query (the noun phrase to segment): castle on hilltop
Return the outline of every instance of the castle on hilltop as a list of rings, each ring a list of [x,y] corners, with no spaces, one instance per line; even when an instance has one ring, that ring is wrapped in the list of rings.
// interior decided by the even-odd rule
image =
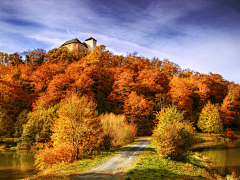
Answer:
[[[62,45],[59,47],[65,47],[69,49],[69,51],[74,52],[79,52],[81,54],[86,54],[88,50],[89,52],[93,51],[96,46],[96,44],[97,40],[92,37],[89,38],[84,41],[86,42],[82,42],[77,39],[77,38],[67,41]]]

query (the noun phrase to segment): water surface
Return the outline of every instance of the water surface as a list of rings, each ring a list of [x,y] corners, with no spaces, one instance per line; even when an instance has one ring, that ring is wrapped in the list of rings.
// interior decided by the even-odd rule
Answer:
[[[33,176],[35,174],[37,174],[33,165],[34,163],[34,157],[31,151],[29,150],[0,150],[0,180],[17,180],[22,179]]]
[[[205,156],[209,157],[214,163],[214,167],[215,167],[217,172],[223,175],[225,174],[229,174],[233,171],[235,171],[238,177],[239,175],[240,177],[240,139],[236,140],[232,140],[228,142],[212,142],[200,143],[196,148],[194,151],[198,151],[199,152]]]

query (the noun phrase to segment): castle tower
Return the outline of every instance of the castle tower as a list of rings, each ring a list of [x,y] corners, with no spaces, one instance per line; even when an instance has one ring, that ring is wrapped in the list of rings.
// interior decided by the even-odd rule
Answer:
[[[97,40],[91,37],[87,39],[86,38],[85,43],[86,43],[88,47],[88,51],[90,52],[93,51],[96,46],[96,44]]]

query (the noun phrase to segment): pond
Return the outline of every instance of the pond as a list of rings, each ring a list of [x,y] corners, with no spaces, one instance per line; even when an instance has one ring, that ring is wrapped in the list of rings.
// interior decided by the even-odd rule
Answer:
[[[235,171],[236,175],[240,177],[240,139],[236,140],[232,140],[228,142],[207,142],[198,144],[194,150],[195,151],[199,152],[203,155],[210,158],[214,163],[214,166],[217,172],[222,175],[229,174],[231,174],[231,172]]]
[[[0,150],[0,180],[17,180],[22,179],[33,176],[35,174],[37,174],[33,165],[34,163],[34,157],[31,151],[29,150]]]

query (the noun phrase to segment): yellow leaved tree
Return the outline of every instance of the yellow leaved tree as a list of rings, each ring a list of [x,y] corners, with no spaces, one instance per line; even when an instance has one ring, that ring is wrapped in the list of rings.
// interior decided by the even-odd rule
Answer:
[[[197,125],[199,129],[200,129],[204,132],[215,133],[222,132],[223,128],[222,119],[221,121],[219,110],[218,112],[218,107],[210,102],[211,101],[208,101],[202,110],[199,118],[198,123]]]

